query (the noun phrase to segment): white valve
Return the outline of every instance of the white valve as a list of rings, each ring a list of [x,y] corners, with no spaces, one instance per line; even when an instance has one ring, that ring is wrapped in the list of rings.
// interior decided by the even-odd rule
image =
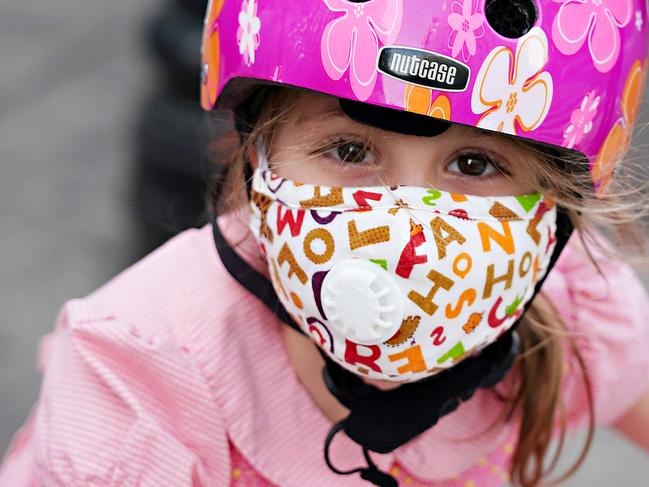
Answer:
[[[367,345],[378,344],[388,340],[399,330],[403,317],[403,302],[399,287],[390,274],[378,265],[368,261],[357,259],[347,259],[336,264],[325,277],[322,288],[322,303],[328,320],[339,334],[353,342]]]

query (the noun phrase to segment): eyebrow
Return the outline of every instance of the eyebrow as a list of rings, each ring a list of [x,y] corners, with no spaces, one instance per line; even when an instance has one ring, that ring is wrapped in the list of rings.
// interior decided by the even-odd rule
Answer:
[[[461,130],[464,135],[478,141],[494,141],[495,144],[505,147],[511,147],[513,141],[505,133],[468,126],[457,124],[456,126]]]
[[[342,111],[340,107],[336,104],[337,105],[332,105],[324,110],[309,110],[297,116],[295,120],[296,124],[301,124],[310,122],[315,119],[330,118],[343,118],[348,119],[347,115]]]
[[[469,126],[461,124],[455,124],[455,126],[465,134],[481,138],[490,138],[488,139],[498,138],[499,135],[503,135],[499,132],[493,131],[491,130],[481,129],[477,127]]]

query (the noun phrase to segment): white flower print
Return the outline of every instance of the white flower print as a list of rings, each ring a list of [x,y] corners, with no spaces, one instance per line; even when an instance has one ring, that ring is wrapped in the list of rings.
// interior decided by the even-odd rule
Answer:
[[[644,22],[643,18],[642,13],[639,9],[635,13],[636,18],[635,23],[636,29],[640,32],[642,29]]]
[[[479,119],[477,127],[516,135],[519,131],[528,132],[537,129],[547,116],[553,97],[553,82],[550,73],[543,70],[548,61],[548,44],[546,35],[542,29],[535,27],[527,34],[519,39],[515,53],[505,46],[496,47],[486,58],[477,76],[472,95],[472,109],[474,113],[483,115]]]
[[[237,39],[239,47],[239,51],[243,56],[245,64],[249,66],[255,63],[255,52],[260,43],[260,38],[259,33],[261,25],[260,19],[257,16],[257,5],[255,0],[243,0],[238,19],[239,25],[237,32]]]

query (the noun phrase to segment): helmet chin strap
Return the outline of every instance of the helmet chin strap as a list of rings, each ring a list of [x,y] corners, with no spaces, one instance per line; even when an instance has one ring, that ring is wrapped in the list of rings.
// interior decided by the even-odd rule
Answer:
[[[510,327],[498,340],[487,347],[476,356],[467,358],[449,369],[431,377],[410,383],[406,383],[395,389],[383,391],[368,384],[327,357],[323,373],[326,386],[342,404],[350,410],[349,416],[342,421],[342,428],[352,440],[372,451],[379,453],[389,453],[435,425],[440,418],[456,409],[460,403],[469,399],[478,388],[490,388],[502,380],[510,369],[520,348],[517,334]]]
[[[393,390],[383,391],[364,382],[360,377],[341,366],[318,348],[325,361],[323,375],[326,386],[341,404],[350,410],[350,414],[343,420],[332,427],[325,443],[324,457],[329,469],[338,474],[345,475],[357,473],[372,484],[387,487],[397,486],[396,480],[386,473],[380,471],[371,459],[369,452],[388,453],[403,445],[435,425],[440,418],[456,409],[460,404],[473,396],[477,389],[493,387],[507,375],[520,348],[515,330],[521,318],[513,326],[477,355],[468,357],[445,371],[425,379],[405,384]],[[265,303],[280,320],[300,332],[305,334],[280,302],[269,280],[254,269],[232,249],[222,234],[215,217],[211,220],[216,249],[225,267],[235,280]],[[330,461],[329,452],[332,440],[339,431],[344,431],[348,436],[362,447],[368,466],[348,471],[338,470]],[[536,284],[535,295],[539,292],[542,284],[564,248],[573,230],[569,217],[560,207],[557,214],[557,241],[546,275]],[[533,298],[526,304],[524,312],[530,305]]]

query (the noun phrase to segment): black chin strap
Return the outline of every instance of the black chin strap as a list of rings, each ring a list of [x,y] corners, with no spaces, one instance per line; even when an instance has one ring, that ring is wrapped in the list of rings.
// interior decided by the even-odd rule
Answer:
[[[463,402],[471,398],[479,388],[489,388],[501,381],[510,369],[520,349],[517,334],[511,328],[495,342],[489,345],[476,356],[467,358],[445,371],[431,377],[405,384],[393,390],[383,391],[366,384],[357,376],[329,360],[324,372],[325,384],[350,411],[350,415],[342,421],[345,432],[355,442],[377,453],[389,453],[435,425],[440,418],[453,411]]]
[[[479,388],[490,388],[502,380],[511,368],[519,349],[519,341],[515,329],[520,321],[520,317],[518,322],[476,356],[468,357],[452,367],[431,377],[403,385],[393,390],[383,391],[365,383],[355,374],[342,367],[318,348],[326,363],[323,374],[328,390],[351,412],[346,418],[332,427],[325,442],[324,458],[329,468],[334,472],[341,475],[360,474],[363,479],[382,487],[394,487],[398,485],[395,479],[388,474],[380,471],[370,457],[369,451],[388,453],[403,445],[436,424],[440,418],[456,409],[462,402],[471,398]],[[241,285],[264,302],[278,318],[298,331],[304,333],[279,300],[270,281],[266,277],[255,270],[231,248],[221,233],[216,218],[212,218],[212,227],[216,248],[226,269]],[[362,447],[367,467],[344,471],[339,470],[331,463],[329,452],[333,437],[342,430],[352,439]],[[569,239],[573,228],[567,213],[559,207],[557,217],[556,245],[546,273],[535,286],[535,295],[540,291],[541,287]],[[532,304],[533,298],[525,305],[524,312]]]
[[[325,461],[330,470],[339,475],[349,475],[359,473],[361,477],[375,485],[382,487],[398,487],[398,482],[390,475],[378,469],[378,468],[372,459],[368,450],[366,447],[361,447],[368,467],[364,468],[357,468],[346,471],[342,471],[336,468],[332,463],[330,457],[330,446],[336,434],[345,429],[344,420],[335,424],[330,430],[325,441],[325,449],[324,451]]]
[[[389,391],[382,391],[366,384],[358,377],[350,373],[331,360],[326,358],[327,364],[323,373],[327,387],[350,411],[349,416],[332,427],[325,442],[324,453],[327,466],[337,474],[345,475],[360,473],[361,477],[377,486],[386,487],[398,486],[397,481],[387,473],[380,471],[370,457],[369,450],[387,454],[435,425],[440,418],[453,411],[463,402],[471,398],[478,388],[490,388],[502,380],[510,369],[520,349],[518,335],[511,329],[494,343],[487,347],[476,357],[468,358],[444,372],[432,377],[404,385]],[[330,461],[329,452],[333,438],[339,431],[345,431],[348,436],[362,447],[367,467],[344,471],[338,470]]]
[[[219,227],[216,216],[212,215],[212,230],[216,249],[222,262],[228,273],[246,289],[264,302],[273,313],[282,321],[301,333],[303,333],[301,329],[284,307],[279,300],[269,280],[263,275],[250,266],[244,259],[239,256],[229,244],[224,237]]]

